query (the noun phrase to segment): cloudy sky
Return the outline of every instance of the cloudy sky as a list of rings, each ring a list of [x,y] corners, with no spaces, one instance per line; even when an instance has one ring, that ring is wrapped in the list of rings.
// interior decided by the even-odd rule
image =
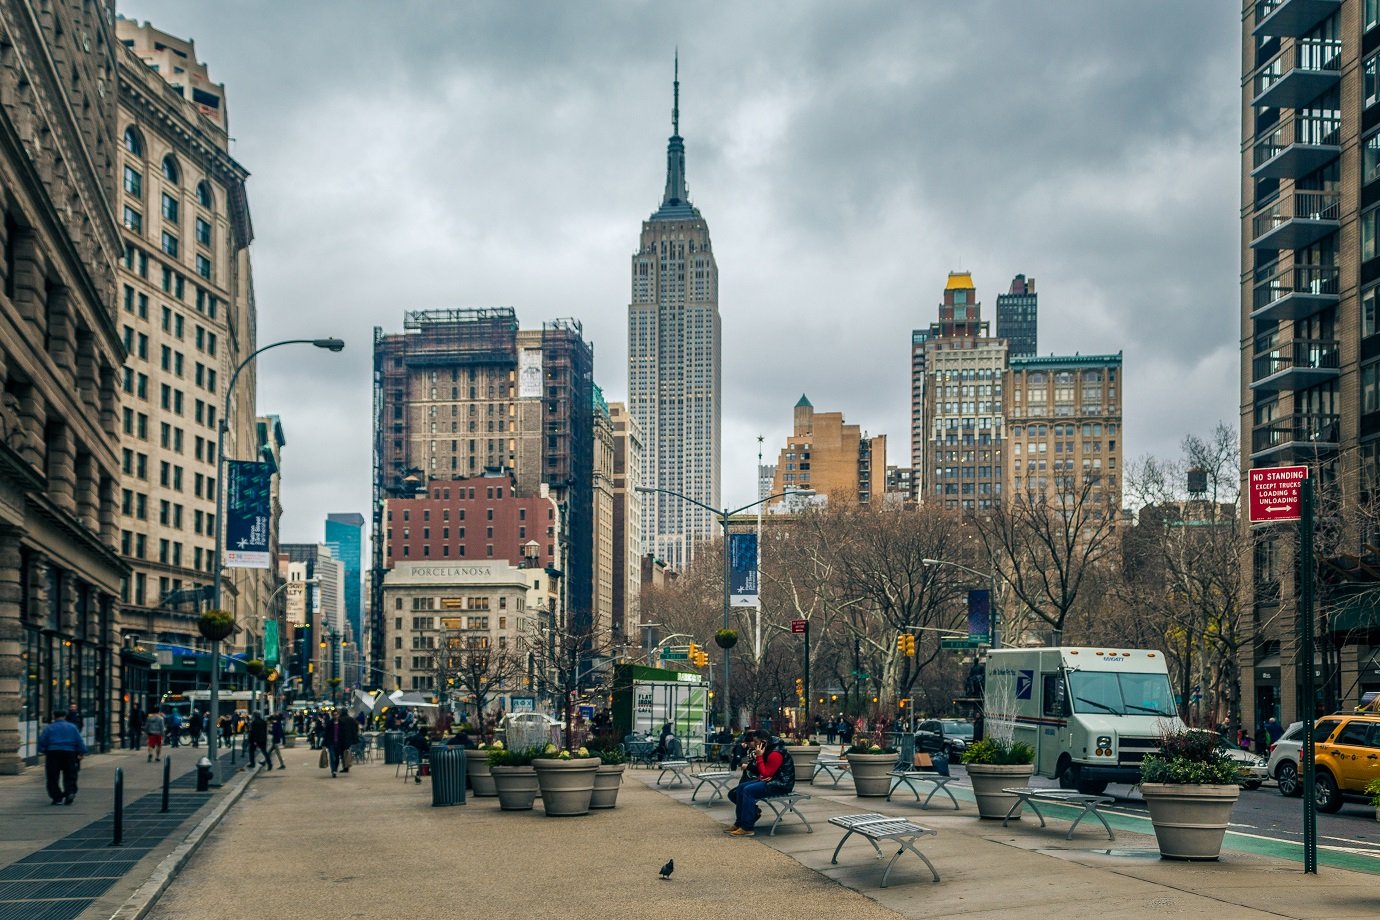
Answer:
[[[196,41],[198,54],[226,87],[234,155],[249,169],[260,340],[337,335],[348,341],[345,353],[275,351],[260,362],[259,411],[281,415],[286,430],[284,539],[319,540],[327,511],[369,511],[371,330],[400,331],[404,310],[511,305],[525,327],[556,317],[578,317],[595,348],[596,378],[611,400],[625,397],[630,257],[663,189],[674,48],[681,56],[681,115],[691,197],[709,223],[718,259],[724,336],[724,500],[736,506],[755,497],[756,436],[765,435],[769,455],[784,441],[798,395],[888,438],[891,464],[909,465],[909,331],[933,321],[948,270],[971,270],[987,315],[1016,272],[1038,279],[1041,353],[1124,352],[1127,455],[1176,455],[1182,435],[1236,419],[1238,350],[1239,4],[1198,0],[989,0],[850,3],[424,2],[123,0],[120,12]]]

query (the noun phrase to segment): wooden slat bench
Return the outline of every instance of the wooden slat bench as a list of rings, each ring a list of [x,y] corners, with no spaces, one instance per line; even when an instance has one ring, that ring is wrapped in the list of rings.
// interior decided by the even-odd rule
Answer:
[[[881,859],[884,855],[877,841],[886,840],[898,843],[899,847],[888,863],[881,880],[881,888],[887,887],[889,875],[900,855],[908,849],[915,854],[929,867],[935,883],[939,882],[940,876],[930,860],[915,846],[915,842],[923,837],[936,836],[936,831],[902,818],[889,817],[878,813],[843,815],[830,818],[830,823],[845,829],[845,833],[836,848],[831,859],[831,864],[837,864],[837,857],[844,843],[854,834],[865,837]]]
[[[934,772],[911,770],[894,770],[889,775],[896,779],[885,800],[891,801],[892,794],[903,785],[915,795],[916,801],[922,809],[926,809],[934,795],[941,791],[949,797],[956,811],[960,807],[952,793],[946,786],[954,777]],[[919,791],[915,786],[915,782],[929,782],[932,787],[922,803]]]
[[[699,791],[706,785],[710,786],[712,793],[707,799],[705,804],[713,804],[716,800],[725,801],[727,792],[732,783],[740,774],[736,771],[706,771],[694,775],[695,785],[690,801],[695,802]]]
[[[656,781],[656,786],[662,786],[667,774],[671,774],[671,779],[665,782],[666,786],[688,784],[692,781],[686,774],[691,764],[688,760],[666,760],[656,763],[657,768],[661,771]]]
[[[1071,839],[1076,828],[1083,818],[1090,814],[1098,819],[1104,826],[1111,840],[1116,840],[1115,835],[1105,818],[1099,811],[1099,806],[1112,803],[1116,800],[1112,796],[1086,794],[1071,790],[1022,787],[1018,788],[1003,788],[1003,792],[1017,796],[1017,800],[1008,812],[1002,823],[1003,828],[1017,810],[1027,803],[1040,820],[1041,828],[1046,826],[1044,815],[1039,810],[1035,802],[1040,801],[1080,807],[1082,811],[1074,820],[1066,835],[1066,839]]]

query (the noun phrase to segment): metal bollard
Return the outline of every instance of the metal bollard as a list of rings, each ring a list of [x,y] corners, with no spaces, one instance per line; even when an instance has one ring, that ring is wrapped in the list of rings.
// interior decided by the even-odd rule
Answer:
[[[123,834],[123,789],[124,783],[122,767],[115,770],[114,791],[113,834],[112,846],[121,846]]]
[[[195,787],[197,792],[208,792],[212,775],[212,763],[208,757],[204,756],[198,762],[196,766],[196,785]]]
[[[170,775],[171,756],[164,758],[161,807],[161,813],[167,813],[169,810],[169,797]]]

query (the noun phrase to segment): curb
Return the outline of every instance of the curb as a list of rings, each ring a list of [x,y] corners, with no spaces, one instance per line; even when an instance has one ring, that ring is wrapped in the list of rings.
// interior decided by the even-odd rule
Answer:
[[[256,768],[238,780],[221,801],[157,866],[149,879],[111,916],[110,920],[142,920],[150,911],[161,895],[203,841],[218,824],[230,808],[234,806],[260,770]]]

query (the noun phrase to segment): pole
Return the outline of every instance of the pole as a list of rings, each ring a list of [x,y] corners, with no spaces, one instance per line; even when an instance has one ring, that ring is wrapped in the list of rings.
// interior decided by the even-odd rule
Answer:
[[[729,630],[730,612],[731,566],[729,540],[729,516],[726,509],[721,516],[723,539],[723,600],[722,629]],[[731,729],[732,725],[730,703],[730,667],[731,649],[723,648],[723,726]]]
[[[804,665],[803,669],[804,709],[804,729],[808,736],[810,729],[811,680],[810,669],[810,621],[806,619],[804,629]]]
[[[1000,649],[1000,621],[997,596],[997,577],[995,564],[993,566],[991,576],[991,583],[989,603],[990,627],[990,649]]]
[[[164,758],[161,805],[160,813],[166,813],[169,811],[169,798],[170,776],[171,754]]]
[[[113,835],[112,846],[121,846],[123,834],[123,768],[115,768],[114,787]]]
[[[1299,592],[1299,612],[1300,652],[1298,665],[1302,676],[1300,714],[1303,725],[1302,765],[1303,769],[1303,833],[1305,873],[1317,874],[1317,840],[1315,790],[1314,735],[1315,682],[1314,669],[1314,607],[1313,484],[1311,479],[1305,479],[1300,483],[1299,570],[1302,581]]]

